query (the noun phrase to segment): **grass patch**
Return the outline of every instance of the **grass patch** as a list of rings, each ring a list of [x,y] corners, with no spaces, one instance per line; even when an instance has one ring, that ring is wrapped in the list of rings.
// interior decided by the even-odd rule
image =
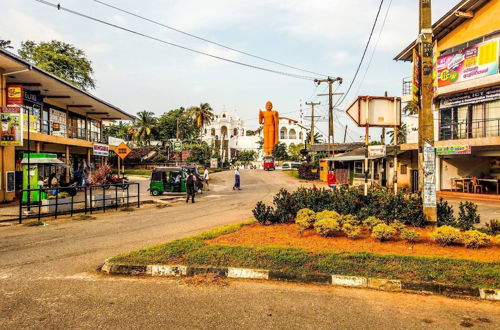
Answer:
[[[125,212],[132,212],[136,210],[136,208],[130,207],[124,207],[120,208],[120,211]]]
[[[282,172],[286,173],[289,176],[294,178],[299,179],[299,175],[298,170],[289,170],[285,171]]]
[[[355,253],[351,252],[336,253],[331,251],[311,252],[301,248],[276,246],[272,247],[252,246],[233,246],[209,245],[204,240],[212,239],[218,236],[238,231],[241,227],[254,223],[255,221],[221,227],[195,236],[182,239],[117,256],[109,260],[115,263],[141,265],[156,264],[167,264],[208,265],[222,267],[237,267],[271,269],[292,274],[309,273],[335,274],[397,279],[412,281],[432,282],[451,285],[496,288],[500,288],[500,262],[482,262],[459,259],[420,257],[393,255],[382,255],[360,252]]]
[[[24,223],[25,226],[32,227],[39,226],[43,226],[46,224],[40,220],[36,219],[37,220],[31,220]]]
[[[136,176],[143,176],[150,177],[151,175],[151,170],[143,169],[125,169],[124,175],[121,171],[120,174],[122,175],[129,176],[127,175]],[[117,169],[113,169],[113,173],[117,175],[118,171]]]

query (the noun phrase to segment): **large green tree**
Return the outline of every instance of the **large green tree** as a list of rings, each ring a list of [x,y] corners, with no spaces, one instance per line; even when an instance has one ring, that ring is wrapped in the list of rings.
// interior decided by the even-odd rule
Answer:
[[[407,134],[408,134],[407,130],[407,126],[406,124],[402,124],[399,128],[398,135],[398,144],[405,144],[407,140]],[[390,136],[391,140],[390,144],[394,144],[394,131],[389,131],[387,134]]]
[[[12,50],[13,46],[11,46],[11,41],[9,40],[4,39],[0,39],[0,48],[7,49],[11,48]]]
[[[288,153],[290,160],[296,161],[300,161],[302,157],[301,152],[302,149],[304,149],[304,144],[300,143],[296,145],[292,143],[292,144],[289,145],[288,149]]]
[[[289,159],[289,156],[287,152],[287,147],[285,143],[279,143],[275,145],[272,152],[273,157],[278,161],[284,161]]]
[[[159,117],[157,128],[158,138],[163,141],[167,141],[176,138],[178,133],[179,138],[185,142],[194,142],[198,139],[200,132],[200,127],[198,127],[197,123],[185,108],[181,107],[181,108],[168,111]]]
[[[237,158],[240,161],[244,164],[247,164],[255,160],[257,154],[255,150],[243,150],[238,153]]]
[[[214,117],[213,109],[211,107],[209,103],[201,103],[199,106],[195,107],[191,107],[188,111],[195,121],[200,128],[206,125],[210,124]]]
[[[71,44],[55,40],[48,42],[37,42],[29,40],[21,43],[21,47],[18,51],[19,56],[37,66],[84,90],[95,89],[95,81],[93,74],[92,62],[86,56],[85,52]]]
[[[137,113],[137,118],[134,122],[134,136],[139,143],[139,144],[143,144],[150,145],[151,138],[153,129],[156,125],[158,120],[154,115],[154,113],[145,110]]]

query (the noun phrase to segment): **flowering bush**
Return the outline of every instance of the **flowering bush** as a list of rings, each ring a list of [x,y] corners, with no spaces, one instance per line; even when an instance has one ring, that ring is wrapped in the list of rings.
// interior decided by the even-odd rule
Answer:
[[[361,224],[361,223],[362,222],[352,215],[340,215],[338,220],[339,222],[342,226],[346,225],[357,226]]]
[[[346,223],[342,226],[342,230],[346,235],[346,236],[352,239],[360,238],[358,237],[360,236],[362,231],[360,226],[354,225],[347,223]]]
[[[409,243],[415,243],[417,239],[418,239],[420,235],[416,230],[412,229],[405,228],[401,230],[400,235],[401,238]]]
[[[341,230],[341,226],[338,221],[339,216],[337,212],[331,211],[323,211],[316,214],[316,222],[314,223],[314,227],[318,234],[322,236],[331,236],[340,231]]]
[[[490,243],[491,237],[488,235],[483,233],[476,230],[471,230],[464,232],[462,235],[462,241],[468,249],[469,248],[478,248],[486,246]]]
[[[436,228],[430,235],[431,239],[432,239],[437,243],[443,246],[445,246],[458,243],[460,242],[460,234],[459,230],[453,227],[449,226],[443,226]]]
[[[98,185],[106,183],[106,180],[108,176],[112,174],[112,168],[107,164],[102,164],[97,170],[93,172],[91,177],[90,180],[90,184],[94,185]]]
[[[370,216],[364,220],[363,223],[366,226],[371,230],[376,226],[380,224],[384,224],[384,221],[373,216]]]
[[[389,225],[393,228],[399,233],[400,232],[407,227],[402,223],[399,221],[397,220],[393,222]]]
[[[298,232],[302,234],[305,230],[313,228],[314,224],[316,220],[316,213],[313,211],[309,209],[305,208],[306,209],[302,209],[297,212],[297,216],[295,221]]]
[[[370,235],[380,241],[386,241],[392,239],[396,234],[397,233],[395,229],[388,225],[384,224],[379,224],[374,227],[373,226],[372,235]]]

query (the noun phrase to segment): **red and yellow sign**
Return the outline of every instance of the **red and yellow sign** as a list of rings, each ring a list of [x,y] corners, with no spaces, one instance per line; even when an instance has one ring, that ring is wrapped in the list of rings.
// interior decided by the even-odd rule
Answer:
[[[7,105],[23,105],[23,86],[21,85],[8,85],[7,88]]]
[[[118,146],[116,147],[115,152],[118,156],[122,159],[126,158],[131,151],[131,149],[123,142]]]

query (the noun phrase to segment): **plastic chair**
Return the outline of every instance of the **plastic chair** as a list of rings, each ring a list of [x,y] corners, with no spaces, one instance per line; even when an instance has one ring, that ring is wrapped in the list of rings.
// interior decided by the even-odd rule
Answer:
[[[478,189],[482,194],[484,186],[480,184],[479,183],[477,177],[473,177],[472,180],[472,184],[473,192],[476,193]]]

